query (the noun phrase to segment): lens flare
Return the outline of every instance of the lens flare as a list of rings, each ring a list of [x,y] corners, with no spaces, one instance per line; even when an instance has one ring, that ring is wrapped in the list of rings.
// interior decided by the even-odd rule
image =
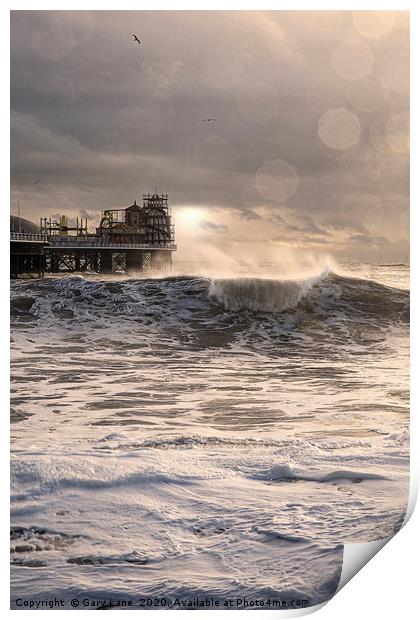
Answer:
[[[353,24],[360,34],[369,38],[378,39],[387,34],[393,27],[395,20],[395,15],[393,12],[379,11],[358,11],[353,13]]]
[[[296,171],[294,167],[281,159],[273,159],[265,162],[259,169],[256,174],[256,184],[258,189],[264,198],[281,202],[285,200],[295,192],[299,183],[299,179]]]
[[[331,63],[336,72],[342,77],[351,80],[358,80],[364,77],[370,73],[374,64],[375,58],[373,53],[369,45],[360,39],[355,38],[345,40],[341,42],[333,49],[331,57]]]
[[[361,130],[360,124],[357,116],[345,108],[328,109],[318,122],[318,135],[329,148],[343,151],[357,144],[359,141]]]

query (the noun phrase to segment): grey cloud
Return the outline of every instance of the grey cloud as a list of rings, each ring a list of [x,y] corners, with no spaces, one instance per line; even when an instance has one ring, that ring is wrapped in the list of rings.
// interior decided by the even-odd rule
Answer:
[[[408,95],[398,75],[407,70],[408,62],[401,59],[395,82],[399,89],[389,87],[393,58],[402,58],[408,48],[408,13],[398,13],[396,26],[382,41],[368,40],[376,60],[372,74],[358,81],[342,78],[330,64],[332,50],[345,36],[361,37],[353,28],[351,12],[336,12],[144,11],[14,11],[11,18],[12,209],[19,199],[28,219],[58,211],[97,213],[107,207],[124,206],[156,186],[169,193],[172,203],[231,208],[245,222],[255,223],[255,236],[262,221],[254,209],[264,200],[255,184],[256,171],[269,159],[283,159],[295,168],[299,181],[298,190],[283,203],[270,202],[272,208],[286,207],[293,216],[273,218],[272,224],[303,238],[331,237],[344,230],[365,235],[366,248],[373,232],[364,223],[364,206],[358,213],[342,212],[339,206],[347,193],[407,197],[409,190],[408,152],[399,152],[398,134],[387,135],[390,117],[408,109]],[[318,138],[318,120],[331,107],[344,107],[358,116],[361,129],[360,142],[343,154],[326,148]],[[396,214],[384,212],[386,235],[392,237]],[[132,44],[132,28],[139,30],[143,43],[141,48]],[[408,207],[399,199],[392,208],[401,213]],[[402,251],[408,240],[398,231]],[[374,82],[375,106],[369,103]],[[207,116],[217,119],[214,123],[202,123]],[[31,185],[38,176],[43,183]]]
[[[246,209],[242,211],[240,211],[240,217],[248,221],[257,220],[262,220],[261,216],[257,213],[251,209]]]
[[[363,245],[369,243],[373,244],[377,246],[385,246],[390,244],[390,240],[384,236],[366,235],[359,234],[357,235],[352,235],[349,240],[352,243],[362,244]]]
[[[198,225],[203,229],[209,231],[217,231],[228,230],[228,227],[224,224],[217,224],[213,222],[205,220],[201,220]]]

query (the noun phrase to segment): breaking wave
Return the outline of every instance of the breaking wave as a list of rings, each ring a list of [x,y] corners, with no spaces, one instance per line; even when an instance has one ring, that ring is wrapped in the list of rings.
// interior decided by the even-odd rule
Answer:
[[[281,280],[250,278],[240,278],[211,280],[209,288],[209,297],[227,309],[237,312],[243,310],[258,312],[278,313],[296,307],[304,296],[311,290],[312,286],[325,277],[327,272],[325,272],[319,276],[300,280]]]
[[[163,346],[170,341],[193,348],[241,346],[261,347],[268,352],[285,340],[324,347],[333,336],[336,345],[363,346],[385,338],[386,331],[393,326],[401,326],[409,322],[409,292],[367,280],[346,277],[323,271],[320,275],[302,279],[290,280],[251,278],[214,279],[188,276],[157,279],[107,279],[96,277],[69,276],[35,281],[17,282],[12,285],[11,315],[14,326],[22,328],[43,327],[67,333],[71,340],[73,331],[91,341],[101,339],[106,344],[107,335],[113,344],[124,339],[128,346],[156,342]]]

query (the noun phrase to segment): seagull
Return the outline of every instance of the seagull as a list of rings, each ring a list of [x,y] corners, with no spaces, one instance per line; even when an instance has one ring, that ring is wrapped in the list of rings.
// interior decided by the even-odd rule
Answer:
[[[33,183],[34,185],[40,182],[40,179],[38,179],[34,182]]]
[[[131,36],[133,36],[135,41],[140,45],[141,43],[140,39],[134,34]]]
[[[212,122],[216,120],[215,118],[206,118],[201,120],[203,121],[201,122]]]

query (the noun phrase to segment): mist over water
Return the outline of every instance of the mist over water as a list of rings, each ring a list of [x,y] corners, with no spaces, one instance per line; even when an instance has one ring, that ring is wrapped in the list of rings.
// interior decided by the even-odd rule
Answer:
[[[339,581],[343,543],[368,541],[388,536],[399,528],[404,517],[408,491],[408,267],[404,265],[336,265],[306,260],[306,266],[283,262],[259,264],[253,273],[245,261],[230,265],[230,273],[197,264],[175,264],[171,277],[112,277],[71,275],[12,282],[12,597],[45,595],[137,598],[143,596],[190,599],[196,596],[305,599],[314,604],[331,597]]]

